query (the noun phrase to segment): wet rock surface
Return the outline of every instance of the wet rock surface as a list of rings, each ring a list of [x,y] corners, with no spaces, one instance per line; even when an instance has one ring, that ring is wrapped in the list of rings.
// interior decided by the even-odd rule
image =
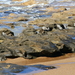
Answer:
[[[26,70],[26,67],[14,64],[6,63],[0,63],[0,74],[3,75],[16,75],[12,73],[18,73],[24,70],[25,68]]]
[[[73,37],[72,39],[72,35],[74,38],[74,33],[75,33],[74,29],[61,29],[57,28],[57,24],[56,27],[53,26],[52,30],[48,30],[47,28],[45,29],[40,28],[40,29],[29,28],[29,26],[27,29],[23,30],[23,32],[18,36],[17,37],[13,36],[1,35],[0,38],[1,36],[0,40],[1,38],[0,47],[0,53],[1,61],[6,60],[6,58],[11,57],[9,58],[13,57],[11,58],[16,57],[23,57],[29,59],[31,59],[42,56],[53,57],[62,55],[66,53],[70,53],[75,52],[74,41],[75,41]],[[37,34],[36,32],[39,30],[39,31]]]
[[[56,67],[54,66],[48,66],[39,64],[37,65],[33,65],[23,66],[9,63],[0,63],[0,74],[3,75],[15,75],[19,73],[19,74],[24,72],[25,73],[29,73],[36,70],[36,71],[41,70],[43,71],[51,69],[56,69]]]

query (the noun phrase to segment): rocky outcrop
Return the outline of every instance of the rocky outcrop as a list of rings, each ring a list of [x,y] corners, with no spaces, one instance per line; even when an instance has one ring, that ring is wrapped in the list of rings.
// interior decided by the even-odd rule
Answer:
[[[5,35],[10,36],[14,36],[14,33],[8,29],[6,28],[1,28],[0,30],[0,34],[4,35],[2,36],[7,36]]]
[[[62,55],[66,53],[70,53],[75,52],[74,41],[75,41],[74,38],[75,34],[74,36],[75,30],[74,31],[75,28],[72,26],[70,26],[74,28],[74,29],[69,29],[65,28],[65,25],[59,25],[59,28],[57,24],[49,24],[47,25],[43,25],[45,26],[41,27],[38,29],[31,28],[29,27],[24,30],[23,31],[18,37],[16,37],[13,35],[14,36],[2,35],[5,33],[1,34],[0,39],[0,61],[6,60],[6,58],[11,57],[9,58],[16,57],[23,57],[28,59],[32,59],[37,57],[44,56],[51,57],[58,56]],[[11,31],[8,31],[10,30],[3,28],[6,30],[11,33]],[[3,32],[4,30],[2,29],[1,31]],[[73,35],[73,39],[72,37]]]

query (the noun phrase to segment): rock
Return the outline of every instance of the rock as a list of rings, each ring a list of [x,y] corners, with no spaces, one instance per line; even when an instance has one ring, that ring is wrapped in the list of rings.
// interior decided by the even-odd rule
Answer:
[[[20,44],[22,48],[22,46],[26,48],[24,50],[25,50],[25,58],[34,58],[38,56],[42,56],[43,55],[47,56],[48,55],[48,56],[51,55],[53,53],[58,51],[58,48],[56,47],[55,44],[52,43],[51,41],[48,40],[45,40],[45,38],[47,38],[47,37],[50,38],[47,36],[47,34],[43,34],[43,35],[40,34],[40,35],[36,34],[33,32],[33,34],[32,35],[28,35],[29,33],[31,33],[31,32],[28,32],[28,33],[23,31],[23,33],[22,34],[21,37],[22,37],[23,34],[23,38],[26,38],[21,40]],[[28,40],[25,40],[25,39],[28,39]],[[44,38],[44,37],[46,37]],[[30,29],[29,29],[30,30]],[[27,35],[26,35],[27,34]],[[35,38],[35,39],[34,39]],[[32,57],[33,56],[33,57]]]
[[[37,34],[41,34],[41,35],[45,34],[48,29],[46,28],[42,28],[40,29],[36,29],[34,33]]]
[[[63,15],[60,13],[54,13],[53,12],[52,17],[57,18]]]
[[[66,24],[59,24],[61,25],[57,24],[57,26],[56,24],[57,28],[61,30],[62,29],[68,29],[68,25]]]
[[[65,43],[64,40],[67,40],[67,37],[70,37],[67,35],[72,34],[74,34],[74,30],[71,29],[71,30],[68,29],[60,30],[54,27],[56,27],[56,24],[53,24],[52,27],[53,25],[53,29],[52,31],[42,30],[47,33],[41,34],[43,33],[35,34],[36,30],[33,28],[28,28],[24,30],[23,31],[20,35],[19,37],[13,38],[9,38],[5,37],[6,39],[5,41],[5,38],[3,42],[1,42],[0,47],[0,54],[2,55],[1,58],[1,60],[5,60],[2,56],[5,56],[5,58],[10,57],[10,58],[14,57],[12,58],[17,57],[23,57],[27,59],[31,59],[42,56],[49,56],[47,57],[54,56],[58,56],[63,54],[61,53],[75,52],[73,51],[75,50],[71,48],[69,51],[69,47],[71,47],[75,48],[74,47],[73,43],[69,44],[71,43],[69,43],[68,47],[67,44],[69,42]],[[51,24],[49,24],[48,27],[51,26]],[[72,41],[70,40],[68,38],[68,41]],[[39,28],[38,30],[40,30]],[[67,49],[65,48],[67,47]]]
[[[36,4],[36,1],[34,0],[29,0],[29,1],[22,3],[20,4],[22,5],[26,5],[24,6]]]
[[[58,56],[58,54],[62,55],[63,51],[62,53],[61,49],[64,51],[63,45],[64,47],[65,43],[62,43],[64,42],[60,39],[66,40],[68,36],[69,35],[67,35],[63,33],[68,33],[66,34],[70,33],[70,30],[66,31],[68,30],[65,30],[66,28],[65,27],[63,28],[64,30],[57,30],[57,29],[56,27],[54,31],[54,28],[52,31],[48,31],[44,34],[42,35],[41,33],[35,34],[35,29],[30,28],[32,29],[25,29],[21,35],[21,42],[19,43],[21,47],[25,48],[23,49],[24,51],[23,50],[24,54],[24,57],[30,59],[35,58],[41,56]],[[67,52],[69,52],[68,49]],[[40,30],[39,28],[38,30]],[[44,29],[43,31],[45,31]]]
[[[1,61],[4,60],[9,57],[11,58],[18,57],[23,57],[29,59],[31,59],[42,56],[57,56],[70,52],[75,52],[74,41],[70,39],[67,39],[71,37],[70,35],[74,35],[75,31],[74,29],[75,27],[74,22],[75,24],[74,20],[75,22],[74,12],[75,10],[67,10],[64,8],[63,7],[61,11],[60,7],[57,13],[53,13],[51,17],[50,18],[38,19],[37,19],[33,21],[31,21],[28,23],[27,24],[28,28],[27,26],[19,36],[15,37],[13,32],[6,28],[2,28],[0,31],[1,35],[0,33],[0,52],[1,56],[0,54]],[[17,22],[23,21],[27,21],[29,20],[24,17],[26,15],[21,15],[21,16],[20,18],[20,14],[19,16],[15,17],[14,21]],[[9,23],[6,25],[10,25],[12,26],[15,24],[13,23]],[[29,12],[29,9],[27,12],[31,13],[31,9]],[[35,24],[37,27],[36,29],[34,26]],[[15,14],[12,14],[8,16],[14,15]],[[49,8],[52,9],[54,10],[54,8]],[[35,8],[36,7],[32,8],[35,9]],[[68,40],[67,41],[67,42],[64,41]]]
[[[63,45],[63,50],[61,49],[61,52],[63,52],[63,53],[75,53],[75,41],[71,39],[68,39],[68,40],[63,40],[64,45]],[[68,41],[69,40],[69,41]]]
[[[34,25],[38,25],[38,26],[51,24],[55,24],[55,19],[51,17],[51,18],[46,19],[48,18],[44,19],[37,19],[33,21],[30,21],[29,24]]]
[[[6,28],[1,28],[0,30],[0,34],[4,35],[5,36],[14,36],[14,33],[8,29]]]
[[[42,28],[38,29],[38,32],[39,31],[36,35],[35,33],[37,30],[37,29],[35,29],[31,27],[29,27],[24,30],[23,31],[18,37],[14,37],[10,38],[12,37],[7,38],[9,37],[3,37],[7,39],[2,40],[4,41],[0,43],[0,54],[2,55],[1,58],[1,60],[4,60],[4,58],[2,58],[2,56],[5,56],[5,58],[10,57],[10,58],[14,57],[12,58],[17,57],[23,57],[27,59],[31,59],[42,56],[50,56],[48,57],[53,56],[57,56],[62,55],[62,53],[74,52],[74,49],[71,48],[69,51],[69,47],[73,46],[71,47],[75,48],[74,47],[73,43],[72,43],[67,46],[67,43],[66,43],[63,41],[68,39],[66,38],[70,36],[67,35],[72,34],[74,34],[75,31],[71,29],[70,30],[65,28],[65,26],[66,24],[63,25],[63,28],[61,23],[60,25],[62,28],[62,30],[58,29],[57,28],[57,24],[47,24],[43,26],[46,27],[51,27],[53,28],[51,32],[51,30],[43,30]],[[69,38],[68,41],[70,41]],[[66,48],[67,47],[67,50]]]
[[[6,25],[12,28],[15,28],[15,23],[6,23]]]
[[[30,46],[31,49],[29,50],[25,50],[28,55],[27,58],[29,56],[30,59],[30,56],[33,56],[33,58],[41,56],[51,56],[52,54],[53,53],[58,51],[57,47],[53,44],[50,42],[44,41],[44,42],[40,40],[41,41],[37,41],[33,43],[35,44],[31,43],[33,44],[31,45]],[[31,52],[31,50],[32,50],[32,51]]]
[[[0,58],[1,58],[0,61],[6,60],[6,58],[10,57],[11,58],[13,57],[14,58],[14,57],[22,57],[24,55],[22,53],[20,50],[15,49],[15,47],[10,46],[10,43],[5,44],[4,42],[0,44]],[[9,42],[9,41],[8,41]],[[12,43],[11,43],[12,44]],[[8,44],[9,44],[9,45]],[[8,46],[7,46],[8,45]]]
[[[5,61],[6,60],[6,56],[4,55],[0,55],[0,61]]]
[[[0,40],[0,43],[4,42],[2,41],[4,40]]]
[[[7,63],[0,63],[0,74],[3,75],[16,75],[12,73],[19,73],[23,71],[23,70],[27,68],[27,67],[19,65]]]
[[[15,75],[19,73],[19,74],[23,73],[28,74],[26,73],[30,73],[34,71],[35,71],[36,68],[38,72],[38,70],[43,70],[43,71],[52,69],[56,69],[56,67],[54,66],[48,66],[39,64],[37,65],[33,65],[23,66],[9,63],[0,63],[0,74],[3,75]]]
[[[52,31],[52,30],[57,28],[57,24],[46,24],[40,28],[43,30],[46,31]]]
[[[18,57],[22,57],[23,55],[20,50],[15,50],[17,49],[13,50],[12,51],[12,57],[15,57],[13,56]]]
[[[29,20],[23,17],[19,17],[18,16],[17,21],[27,21]]]
[[[14,16],[15,18],[16,14],[12,13],[10,13],[9,16],[12,17]]]
[[[62,7],[60,7],[57,9],[53,7],[48,7],[46,8],[48,12],[52,12],[50,11],[57,12],[61,12],[69,9]]]

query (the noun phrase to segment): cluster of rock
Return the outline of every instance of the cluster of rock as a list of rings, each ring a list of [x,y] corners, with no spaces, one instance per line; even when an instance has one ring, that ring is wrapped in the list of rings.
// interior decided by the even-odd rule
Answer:
[[[63,55],[63,54],[67,53],[71,52],[69,53],[75,52],[75,37],[74,39],[75,35],[75,21],[74,23],[75,18],[74,9],[70,10],[66,11],[68,10],[66,10],[62,12],[54,13],[52,14],[51,18],[39,19],[38,19],[34,21],[32,21],[28,23],[28,27],[25,29],[23,31],[20,35],[16,37],[12,31],[6,28],[4,28],[0,29],[0,61],[6,60],[6,58],[11,57],[11,58],[18,57],[22,57],[26,58],[31,59],[42,56],[52,57],[57,56]],[[22,18],[18,19],[20,21],[28,21],[25,19],[20,19]],[[38,26],[39,28],[37,29],[32,25]]]
[[[1,61],[6,60],[7,57],[12,57],[10,58],[18,57],[22,57],[26,58],[31,59],[41,56],[49,56],[47,57],[51,56],[51,57],[62,55],[66,53],[73,52],[75,52],[75,45],[74,47],[75,42],[74,42],[75,40],[70,37],[70,35],[73,35],[74,37],[75,30],[73,29],[59,29],[55,28],[58,26],[56,25],[55,24],[53,28],[48,27],[44,27],[46,26],[39,28],[41,29],[28,28],[23,31],[20,35],[21,36],[16,37],[15,38],[14,33],[7,29],[1,30],[0,31],[1,35],[0,33],[0,59]]]

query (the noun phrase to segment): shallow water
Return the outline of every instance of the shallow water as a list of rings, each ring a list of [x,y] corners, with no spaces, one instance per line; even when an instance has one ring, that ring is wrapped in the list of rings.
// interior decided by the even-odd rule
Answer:
[[[75,39],[75,37],[72,37],[72,39]]]
[[[48,66],[39,64],[37,65],[31,65],[23,66],[14,64],[6,63],[0,63],[0,74],[5,75],[17,75],[22,74],[20,75],[25,74],[31,73],[29,74],[34,73],[36,73],[48,70],[52,69],[56,69],[56,67],[54,66]]]
[[[17,75],[22,74],[20,75],[25,74],[32,74],[41,72],[52,69],[56,69],[56,67],[52,66],[48,66],[39,64],[37,65],[26,66],[27,68],[23,70],[23,71],[19,73],[14,73]],[[51,68],[52,67],[54,68]]]

